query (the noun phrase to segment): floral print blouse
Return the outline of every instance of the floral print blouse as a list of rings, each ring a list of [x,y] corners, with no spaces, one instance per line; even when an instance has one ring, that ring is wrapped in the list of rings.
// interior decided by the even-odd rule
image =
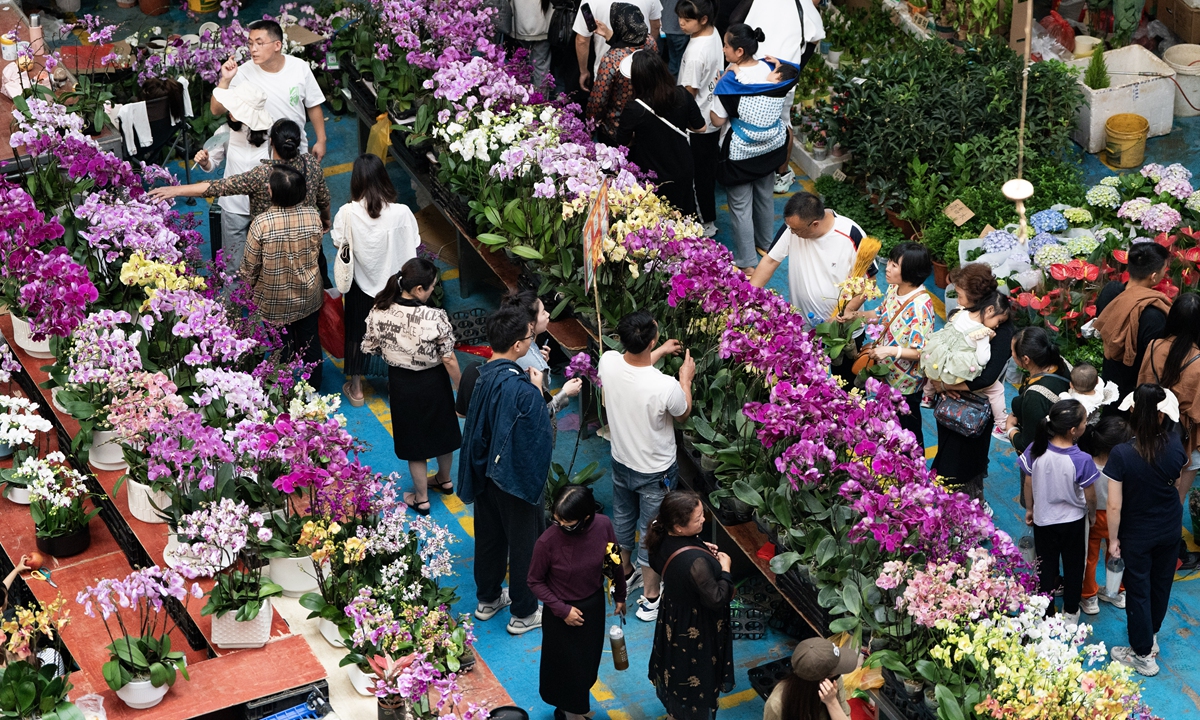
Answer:
[[[633,99],[631,80],[622,75],[619,67],[622,60],[633,53],[645,49],[657,53],[657,45],[653,38],[648,38],[646,43],[638,47],[609,48],[598,64],[587,104],[587,116],[597,121],[599,130],[608,134],[610,140],[616,136],[620,116],[628,102]]]
[[[934,311],[931,296],[922,287],[915,290],[912,295],[902,298],[896,294],[896,286],[890,286],[880,307],[879,322],[885,329],[878,342],[880,347],[896,346],[921,350],[934,329]],[[888,357],[880,362],[888,368],[887,384],[907,396],[921,389],[925,379],[919,368],[919,360],[910,360]]]

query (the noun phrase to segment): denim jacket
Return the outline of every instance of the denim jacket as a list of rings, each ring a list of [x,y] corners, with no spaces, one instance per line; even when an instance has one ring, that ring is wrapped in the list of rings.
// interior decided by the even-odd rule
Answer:
[[[488,478],[503,491],[531,504],[540,505],[549,471],[552,451],[551,424],[541,390],[532,384],[526,372],[511,360],[494,360],[483,365],[472,395],[464,426],[462,447],[460,453],[457,494],[464,503],[474,502],[483,478]]]

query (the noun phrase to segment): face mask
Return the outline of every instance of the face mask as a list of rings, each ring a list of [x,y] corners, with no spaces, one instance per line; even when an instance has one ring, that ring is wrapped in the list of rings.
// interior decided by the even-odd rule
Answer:
[[[556,520],[554,522],[563,532],[571,534],[577,532],[588,524],[592,518],[592,516],[588,516],[588,517],[578,522],[571,526],[567,526]]]

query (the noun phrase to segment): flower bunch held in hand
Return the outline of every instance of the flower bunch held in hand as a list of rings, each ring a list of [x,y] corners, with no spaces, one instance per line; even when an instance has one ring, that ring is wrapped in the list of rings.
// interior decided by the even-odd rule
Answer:
[[[176,570],[152,566],[133,572],[122,580],[104,579],[80,592],[76,599],[90,618],[100,614],[110,640],[109,651],[111,659],[102,666],[102,673],[108,686],[115,691],[135,680],[150,680],[154,687],[174,684],[177,672],[188,678],[183,651],[172,651],[170,634],[176,625],[164,606],[172,602],[187,603],[189,599],[204,596],[200,586],[194,582],[188,587],[183,575]]]
[[[263,513],[253,511],[244,503],[224,498],[182,518],[178,526],[181,539],[191,539],[189,550],[181,555],[180,571],[187,577],[197,577],[216,574],[216,582],[201,614],[222,616],[231,611],[236,613],[236,621],[248,621],[256,618],[266,599],[282,594],[282,587],[263,578],[261,557],[264,549],[272,539],[272,531],[265,526]]]
[[[0,444],[8,445],[14,448],[34,443],[37,432],[49,432],[53,426],[51,422],[42,417],[38,412],[38,405],[23,397],[0,395]]]
[[[57,451],[49,454],[44,458],[28,458],[12,471],[10,481],[29,487],[32,513],[38,538],[55,538],[71,535],[84,529],[92,518],[99,512],[98,508],[87,511],[83,501],[93,495],[87,488],[83,475],[67,465],[65,456]]]

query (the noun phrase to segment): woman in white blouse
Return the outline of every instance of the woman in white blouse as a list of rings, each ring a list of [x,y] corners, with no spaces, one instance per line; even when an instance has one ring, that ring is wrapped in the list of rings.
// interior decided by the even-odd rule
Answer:
[[[360,349],[366,326],[366,318],[377,296],[391,277],[398,273],[404,263],[416,256],[417,246],[420,241],[416,220],[408,206],[396,202],[396,193],[382,159],[373,154],[364,154],[354,161],[351,178],[351,201],[340,208],[334,220],[331,236],[334,244],[339,249],[349,241],[354,265],[354,282],[344,297],[345,331],[344,371],[347,381],[343,387],[343,393],[352,406],[358,407],[364,404],[362,381],[365,358]]]
[[[399,273],[391,278],[378,296],[366,320],[366,330],[361,347],[363,352],[380,354],[389,366],[389,392],[395,453],[399,459],[407,461],[413,481],[413,492],[404,494],[404,503],[421,515],[429,515],[427,457],[437,457],[438,469],[434,481],[435,489],[445,494],[454,492],[450,474],[454,450],[460,449],[462,437],[454,407],[456,390],[461,376],[455,353],[453,328],[446,311],[426,305],[438,281],[437,267],[425,258],[414,258],[406,262]]]

